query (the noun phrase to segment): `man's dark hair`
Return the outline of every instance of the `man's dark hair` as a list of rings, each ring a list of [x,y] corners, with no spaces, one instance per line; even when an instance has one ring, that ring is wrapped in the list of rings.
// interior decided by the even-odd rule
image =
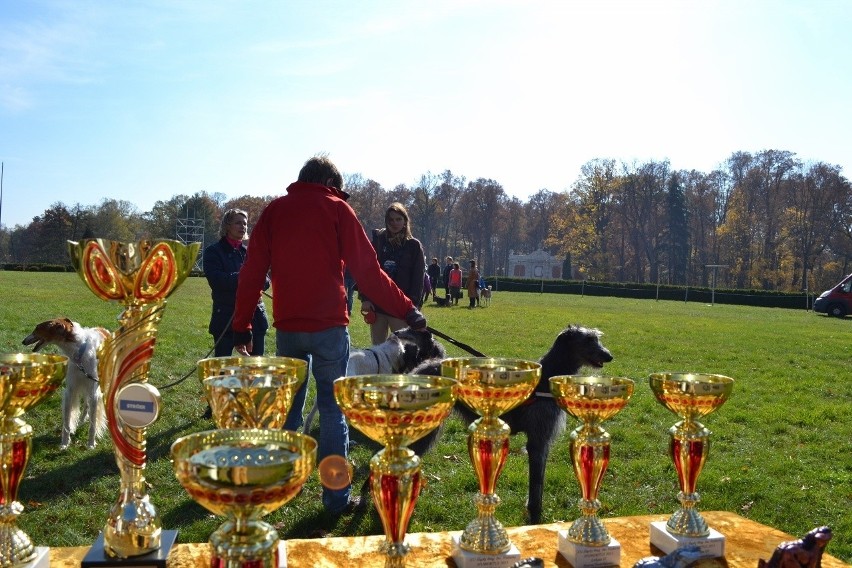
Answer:
[[[342,190],[343,188],[343,179],[339,171],[332,161],[324,154],[320,154],[309,159],[300,170],[297,181],[311,183],[317,183]]]

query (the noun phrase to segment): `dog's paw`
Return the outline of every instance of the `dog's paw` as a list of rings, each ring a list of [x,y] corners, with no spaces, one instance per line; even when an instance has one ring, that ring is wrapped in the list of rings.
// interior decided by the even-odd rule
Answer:
[[[62,451],[64,451],[68,449],[69,445],[70,444],[60,444],[59,449]]]

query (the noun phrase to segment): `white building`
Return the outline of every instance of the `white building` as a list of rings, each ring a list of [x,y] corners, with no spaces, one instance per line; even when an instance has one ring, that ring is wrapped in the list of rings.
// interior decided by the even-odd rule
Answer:
[[[510,251],[508,263],[508,272],[510,276],[525,278],[550,279],[562,279],[562,260],[542,250],[537,250],[529,254],[514,254],[514,252]]]

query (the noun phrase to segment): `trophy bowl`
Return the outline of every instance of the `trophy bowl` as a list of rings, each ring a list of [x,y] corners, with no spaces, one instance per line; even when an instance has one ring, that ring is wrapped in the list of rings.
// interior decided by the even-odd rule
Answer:
[[[228,518],[210,537],[212,566],[254,566],[258,568],[277,568],[279,564],[279,539],[277,530],[260,518],[279,508],[298,494],[315,465],[317,442],[309,436],[285,430],[238,428],[203,431],[179,438],[171,446],[172,463],[176,477],[192,498],[214,514]]]
[[[198,372],[217,428],[266,428],[279,429],[283,427],[294,396],[307,377],[307,362],[301,359],[276,356],[261,356],[239,357],[218,357],[203,359],[198,362]]]
[[[458,398],[481,416],[469,426],[468,448],[470,458],[479,482],[479,494],[474,498],[478,511],[477,518],[469,523],[459,541],[459,547],[464,551],[480,554],[498,555],[508,552],[512,546],[505,529],[495,517],[494,512],[500,500],[495,491],[497,481],[508,457],[510,428],[499,416],[523,403],[533,392],[541,377],[541,367],[539,363],[518,359],[502,358],[473,357],[444,359],[441,365],[442,375],[458,380]]]
[[[407,445],[419,439],[438,427],[451,411],[455,400],[456,381],[449,378],[423,375],[365,375],[339,378],[334,383],[334,393],[338,404],[350,424],[384,447],[370,459],[370,483],[373,500],[383,525],[386,538],[380,549],[386,556],[386,568],[403,567],[409,548],[404,542],[404,537],[420,491],[424,484],[420,471],[420,458]]]
[[[696,492],[697,481],[709,452],[711,432],[696,420],[717,410],[730,397],[734,382],[732,378],[718,374],[680,373],[652,373],[649,378],[650,387],[658,402],[682,419],[670,429],[670,454],[677,472],[680,489],[678,496],[681,506],[666,523],[666,530],[673,535],[684,537],[707,537],[711,530],[696,508],[701,496]]]
[[[549,381],[552,393],[558,406],[581,422],[581,426],[571,432],[570,452],[573,468],[581,490],[579,505],[582,516],[574,522],[567,532],[567,539],[576,545],[599,547],[609,545],[612,539],[597,514],[601,505],[598,499],[598,493],[610,459],[610,435],[602,428],[601,423],[615,416],[626,406],[634,391],[634,382],[629,378],[593,376],[564,375],[551,377]]]
[[[67,371],[67,357],[60,355],[29,353],[0,354],[0,458],[2,466],[2,500],[0,506],[0,566],[10,566],[29,562],[36,557],[37,551],[27,534],[17,526],[16,521],[24,506],[17,500],[19,488],[31,453],[33,429],[20,417],[29,409],[35,406],[60,387]]]

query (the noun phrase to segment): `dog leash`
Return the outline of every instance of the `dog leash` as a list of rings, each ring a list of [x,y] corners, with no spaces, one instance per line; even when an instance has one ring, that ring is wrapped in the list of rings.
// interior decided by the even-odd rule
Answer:
[[[472,355],[479,357],[488,357],[484,354],[466,344],[459,341],[431,327],[427,326],[426,330],[435,335],[453,344],[467,352]]]

